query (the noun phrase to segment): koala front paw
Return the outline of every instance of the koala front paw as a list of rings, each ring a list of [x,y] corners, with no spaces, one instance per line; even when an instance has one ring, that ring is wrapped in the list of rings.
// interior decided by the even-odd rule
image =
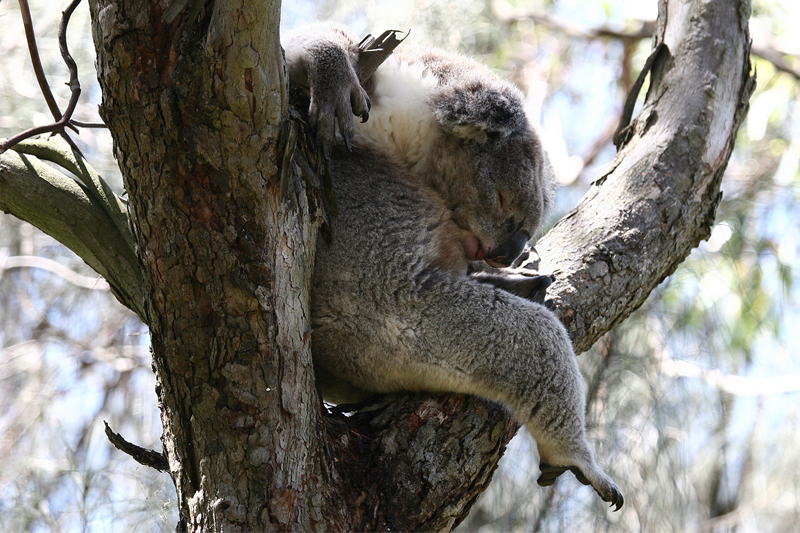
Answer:
[[[525,278],[518,281],[512,292],[522,297],[543,305],[546,297],[546,290],[555,280],[554,275],[538,275]]]
[[[330,159],[330,149],[335,141],[335,129],[336,123],[349,150],[350,148],[349,139],[353,136],[355,129],[353,116],[360,116],[362,122],[368,120],[371,103],[366,91],[362,88],[351,66],[346,65],[350,68],[327,72],[319,72],[316,80],[311,80],[311,100],[309,110],[309,121],[318,143],[322,148],[326,158]]]
[[[369,116],[371,101],[359,81],[358,65],[361,52],[355,40],[344,28],[324,23],[313,23],[290,32],[284,39],[284,47],[291,88],[300,90],[310,97],[308,119],[316,140],[327,158],[334,143],[337,123],[347,145],[355,129],[353,116],[357,115],[365,122]]]

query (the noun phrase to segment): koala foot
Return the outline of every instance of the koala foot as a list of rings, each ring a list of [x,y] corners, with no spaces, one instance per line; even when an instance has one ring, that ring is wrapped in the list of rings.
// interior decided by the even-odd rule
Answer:
[[[371,104],[368,96],[359,83],[353,72],[348,72],[349,77],[341,76],[336,81],[328,80],[328,91],[312,91],[311,104],[309,110],[309,120],[318,142],[323,148],[325,155],[329,159],[330,147],[335,143],[335,127],[338,126],[348,150],[351,150],[350,139],[355,133],[353,116],[360,116],[362,122],[368,121]]]
[[[312,24],[289,33],[285,38],[284,47],[290,80],[291,89],[299,89],[310,97],[308,112],[309,125],[326,158],[330,158],[330,149],[335,143],[337,126],[348,147],[355,131],[354,116],[360,116],[362,123],[368,119],[371,106],[370,99],[358,78],[358,65],[361,52],[352,36],[344,28],[323,24]]]
[[[578,481],[585,485],[590,485],[597,493],[603,501],[610,503],[612,507],[615,507],[614,512],[618,511],[624,504],[624,498],[621,492],[615,483],[609,478],[600,472],[600,478],[593,483],[589,480],[580,469],[576,467],[556,466],[542,463],[540,466],[541,474],[537,481],[540,486],[551,486],[559,476],[568,470],[574,474]]]

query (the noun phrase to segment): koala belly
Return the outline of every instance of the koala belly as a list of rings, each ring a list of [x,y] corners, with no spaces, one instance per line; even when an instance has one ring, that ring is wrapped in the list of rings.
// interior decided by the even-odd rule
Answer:
[[[335,403],[359,402],[372,394],[430,388],[415,382],[413,376],[398,371],[398,361],[408,360],[410,364],[425,348],[425,339],[419,334],[426,278],[433,275],[448,275],[430,267],[441,254],[441,233],[436,230],[447,225],[447,211],[438,204],[435,196],[413,180],[406,170],[379,154],[360,148],[357,156],[335,149],[331,170],[340,213],[332,219],[331,243],[319,239],[311,297],[312,319],[312,349],[319,388],[325,400]]]

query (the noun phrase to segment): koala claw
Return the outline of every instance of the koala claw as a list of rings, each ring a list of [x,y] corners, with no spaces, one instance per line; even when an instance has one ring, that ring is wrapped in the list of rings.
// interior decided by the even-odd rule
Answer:
[[[615,512],[622,508],[624,502],[624,498],[622,494],[613,482],[601,483],[600,485],[591,483],[580,469],[576,467],[569,467],[557,466],[546,464],[540,464],[541,475],[536,482],[541,486],[549,486],[553,485],[558,477],[569,469],[580,483],[591,486],[604,502],[608,502]]]
[[[532,301],[542,304],[545,302],[547,288],[554,282],[554,276],[550,275],[539,275],[535,276],[532,276],[519,285],[523,286],[519,290],[524,290],[524,294],[519,294],[522,296]]]

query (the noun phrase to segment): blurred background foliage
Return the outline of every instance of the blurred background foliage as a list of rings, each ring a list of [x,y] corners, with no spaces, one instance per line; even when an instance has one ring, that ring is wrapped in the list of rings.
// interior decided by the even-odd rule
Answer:
[[[800,301],[800,94],[800,42],[794,32],[800,25],[800,4],[794,0],[754,0],[751,29],[758,86],[723,182],[724,197],[711,236],[651,296],[641,309],[579,358],[587,383],[589,433],[601,462],[627,495],[621,512],[610,514],[590,490],[566,475],[551,489],[538,488],[535,445],[524,431],[513,440],[491,484],[460,531],[644,531],[651,532],[796,531],[800,522]],[[0,214],[0,531],[172,531],[175,524],[174,492],[168,478],[140,466],[107,444],[102,420],[139,445],[159,449],[161,428],[151,369],[148,330],[111,296],[102,280],[71,252],[37,230],[9,215]],[[656,0],[452,0],[300,0],[283,5],[284,29],[315,19],[335,19],[361,35],[386,29],[412,29],[408,44],[440,46],[480,58],[527,92],[529,112],[542,128],[561,186],[554,220],[573,207],[615,153],[610,139],[629,88],[649,53]],[[49,121],[31,66],[16,2],[0,2],[0,138]],[[44,66],[60,107],[66,107],[68,75],[58,53],[56,33],[62,7],[40,0],[31,5]],[[88,10],[84,4],[70,22],[69,42],[80,69],[83,94],[75,119],[99,122],[96,109],[100,96],[94,73]],[[101,174],[123,194],[108,132],[83,129],[75,140]]]

